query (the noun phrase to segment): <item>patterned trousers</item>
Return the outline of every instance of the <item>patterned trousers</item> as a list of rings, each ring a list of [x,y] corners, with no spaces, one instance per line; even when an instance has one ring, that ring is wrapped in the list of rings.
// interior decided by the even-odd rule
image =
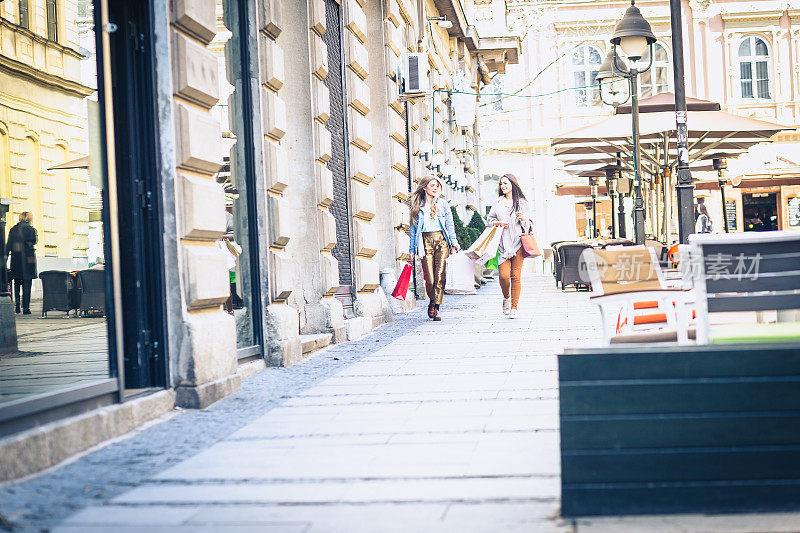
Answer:
[[[445,238],[441,231],[423,232],[423,242],[425,250],[425,255],[422,259],[422,264],[423,272],[426,284],[426,292],[431,302],[441,306],[443,298],[446,282],[445,261],[449,255],[449,247]]]

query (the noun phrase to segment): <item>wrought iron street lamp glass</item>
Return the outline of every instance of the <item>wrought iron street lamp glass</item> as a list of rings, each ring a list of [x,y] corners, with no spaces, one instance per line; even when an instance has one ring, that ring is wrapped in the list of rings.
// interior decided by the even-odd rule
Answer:
[[[606,105],[610,105],[616,108],[626,102],[630,99],[629,82],[628,77],[630,72],[626,64],[619,61],[614,61],[614,52],[610,51],[607,55],[600,67],[596,79],[601,98]]]
[[[643,16],[633,0],[631,0],[631,7],[628,8],[624,16],[617,25],[611,39],[611,43],[616,46],[620,46],[624,54],[633,62],[640,60],[649,46],[655,43],[656,39],[653,33],[650,25]]]

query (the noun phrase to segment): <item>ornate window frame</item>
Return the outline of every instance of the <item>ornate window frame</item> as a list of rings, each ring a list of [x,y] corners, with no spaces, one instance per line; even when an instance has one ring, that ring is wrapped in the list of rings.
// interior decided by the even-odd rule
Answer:
[[[768,37],[757,33],[749,33],[741,36],[737,41],[733,54],[735,58],[735,76],[737,88],[735,93],[738,99],[744,101],[773,101],[773,90],[772,85],[774,77],[772,66],[772,49]],[[756,53],[755,48],[759,40],[766,48],[766,55],[760,55]],[[766,74],[766,79],[759,77],[757,69],[760,63],[765,64]],[[742,74],[745,64],[749,69],[750,78],[743,78]],[[749,54],[745,55],[741,52],[746,42],[750,47]],[[763,95],[761,82],[766,82],[766,96]],[[749,89],[745,89],[745,83],[750,83]]]

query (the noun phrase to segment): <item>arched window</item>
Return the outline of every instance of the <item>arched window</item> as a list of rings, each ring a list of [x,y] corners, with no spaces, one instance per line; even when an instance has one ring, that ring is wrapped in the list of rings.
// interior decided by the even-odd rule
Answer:
[[[670,60],[666,48],[660,43],[656,42],[653,46],[654,54],[652,66],[649,70],[641,75],[640,80],[640,95],[643,98],[669,91],[670,89]],[[648,47],[640,63],[646,65],[650,62],[650,51]]]
[[[741,41],[738,51],[740,86],[740,94],[742,99],[771,99],[770,92],[769,59],[769,49],[765,40],[757,36],[747,36]]]
[[[603,59],[600,50],[594,46],[586,44],[579,47],[573,52],[571,62],[571,69],[573,77],[573,87],[575,87],[575,102],[578,107],[587,107],[596,105],[600,105],[600,97],[599,92],[595,84],[596,77]]]

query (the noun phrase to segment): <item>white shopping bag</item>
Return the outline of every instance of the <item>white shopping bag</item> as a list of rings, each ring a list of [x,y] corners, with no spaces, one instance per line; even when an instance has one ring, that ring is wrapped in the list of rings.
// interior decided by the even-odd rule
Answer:
[[[496,226],[491,226],[486,228],[482,234],[478,238],[465,252],[466,256],[475,262],[480,264],[484,264],[488,261],[496,256],[502,235],[503,228]]]
[[[445,292],[448,294],[473,294],[476,292],[475,287],[474,264],[473,260],[468,257],[465,252],[459,252],[447,258],[446,263],[446,279]]]

